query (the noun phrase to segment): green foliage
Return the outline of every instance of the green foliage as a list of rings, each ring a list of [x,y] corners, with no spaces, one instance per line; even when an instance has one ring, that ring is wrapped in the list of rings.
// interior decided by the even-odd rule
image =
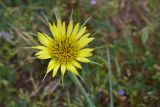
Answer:
[[[95,39],[94,42],[89,45],[95,48],[94,56],[90,59],[99,64],[94,64],[92,63],[83,65],[83,69],[79,71],[82,77],[83,77],[87,84],[82,84],[90,95],[89,95],[94,101],[97,107],[106,107],[109,103],[109,76],[107,66],[107,58],[106,47],[109,47],[110,51],[112,71],[114,104],[115,107],[156,107],[159,103],[160,77],[160,49],[159,51],[160,43],[160,15],[159,11],[160,9],[158,0],[97,0],[96,4],[92,5],[90,0],[21,0],[1,0],[0,3],[0,107],[86,107],[85,98],[70,80],[66,74],[64,77],[64,88],[63,88],[60,75],[53,79],[48,75],[43,84],[41,83],[46,70],[46,68],[48,61],[41,61],[34,58],[34,51],[27,47],[39,44],[35,35],[40,31],[51,35],[43,15],[43,11],[49,21],[55,21],[55,9],[64,21],[68,21],[73,8],[73,18],[75,22],[80,21],[82,25],[90,16],[91,18],[86,24],[88,32],[92,33]],[[125,94],[121,96],[118,90],[124,90]]]

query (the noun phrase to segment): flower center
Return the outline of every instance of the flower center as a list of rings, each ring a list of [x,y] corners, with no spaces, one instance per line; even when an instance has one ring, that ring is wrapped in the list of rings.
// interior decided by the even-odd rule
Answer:
[[[54,43],[52,47],[52,51],[51,54],[52,52],[52,57],[58,62],[61,64],[66,64],[70,63],[75,59],[78,54],[78,51],[76,43],[73,43],[69,41],[66,39],[67,40],[59,41],[55,40],[53,41]]]

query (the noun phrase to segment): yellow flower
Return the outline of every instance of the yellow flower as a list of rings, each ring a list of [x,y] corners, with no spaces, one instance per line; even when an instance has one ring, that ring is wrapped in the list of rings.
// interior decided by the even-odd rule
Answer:
[[[91,61],[87,58],[93,55],[92,54],[93,49],[89,48],[85,48],[88,44],[90,42],[94,39],[90,37],[89,38],[90,33],[85,33],[86,31],[86,27],[80,26],[80,24],[78,22],[74,27],[73,25],[73,21],[71,20],[68,25],[68,27],[66,27],[66,23],[65,22],[61,23],[60,18],[57,22],[57,25],[49,23],[49,27],[53,36],[54,37],[51,37],[44,33],[38,33],[38,38],[40,42],[43,46],[33,46],[34,49],[38,49],[40,51],[35,54],[37,58],[42,59],[50,59],[50,62],[49,62],[46,74],[53,70],[53,72],[52,76],[55,77],[55,75],[56,75],[59,68],[63,76],[67,70],[77,75],[79,75],[79,74],[76,68],[80,68],[81,70],[81,66],[79,62],[84,62],[86,63]]]

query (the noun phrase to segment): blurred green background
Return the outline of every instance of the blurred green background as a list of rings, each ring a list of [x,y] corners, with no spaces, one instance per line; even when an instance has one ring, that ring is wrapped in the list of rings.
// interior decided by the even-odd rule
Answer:
[[[92,63],[83,65],[83,69],[79,71],[81,75],[88,85],[83,84],[93,100],[97,107],[109,107],[109,91],[106,47],[109,47],[111,56],[111,60],[113,75],[113,85],[114,103],[115,107],[160,107],[160,4],[160,0],[0,0],[0,107],[87,107],[84,97],[66,74],[64,80],[64,89],[62,85],[60,73],[54,79],[49,75],[43,84],[41,83],[46,71],[48,60],[42,61],[34,58],[35,51],[25,47],[30,47],[39,43],[35,35],[38,31],[50,34],[47,24],[43,15],[43,12],[50,22],[55,21],[55,10],[64,21],[68,22],[72,9],[73,11],[73,18],[75,23],[78,22],[84,23],[87,18],[92,17],[86,25],[88,32],[90,32],[95,39],[90,45],[90,47],[95,47],[94,56],[90,59],[102,65],[92,64]]]

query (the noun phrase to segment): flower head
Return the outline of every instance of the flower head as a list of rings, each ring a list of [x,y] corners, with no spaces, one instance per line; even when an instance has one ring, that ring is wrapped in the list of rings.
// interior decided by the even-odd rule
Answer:
[[[126,95],[125,94],[125,91],[123,89],[119,89],[121,90],[118,90],[118,94],[122,96]]]
[[[10,39],[9,38],[9,33],[8,32],[0,31],[0,39],[1,37],[4,38],[6,40]]]
[[[96,0],[92,0],[90,1],[91,5],[96,5],[97,1]]]
[[[89,48],[84,48],[94,39],[90,37],[89,38],[90,33],[85,33],[86,31],[86,27],[80,26],[80,24],[78,22],[74,27],[73,25],[73,21],[71,20],[67,27],[65,22],[62,23],[60,20],[58,20],[56,26],[53,22],[53,24],[49,23],[49,27],[53,36],[54,37],[51,37],[44,33],[38,33],[38,38],[40,42],[43,46],[35,46],[32,48],[40,50],[34,55],[40,59],[50,59],[47,70],[46,74],[53,70],[53,74],[52,75],[54,78],[58,71],[59,69],[61,72],[63,76],[67,70],[77,75],[79,75],[77,68],[81,68],[81,66],[79,62],[84,62],[86,63],[91,61],[87,58],[93,55],[92,54],[93,49]]]
[[[8,40],[9,34],[8,32],[4,32],[4,34],[3,32],[5,40]]]

